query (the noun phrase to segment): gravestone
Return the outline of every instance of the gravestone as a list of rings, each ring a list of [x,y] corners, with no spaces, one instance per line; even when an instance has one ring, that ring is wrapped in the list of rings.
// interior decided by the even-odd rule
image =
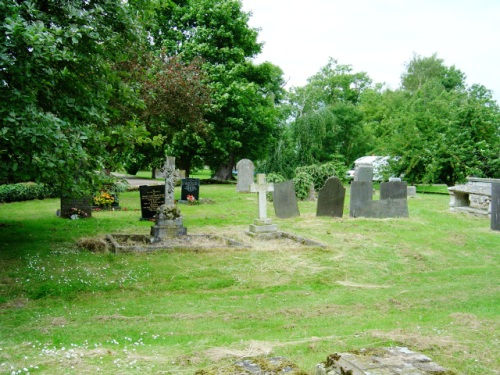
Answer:
[[[290,218],[300,216],[294,185],[293,180],[289,180],[284,182],[274,184],[273,199],[273,204],[275,211],[276,216],[280,218]]]
[[[154,217],[159,206],[165,203],[165,187],[162,185],[149,186],[147,185],[139,186],[140,197],[141,211],[141,219],[148,220]]]
[[[400,181],[396,181],[382,182],[380,185],[380,200],[389,199],[407,199],[407,182]]]
[[[383,182],[380,186],[380,200],[372,200],[372,195],[373,189],[372,182],[353,181],[351,185],[350,217],[356,217],[379,218],[387,218],[408,217],[407,190],[407,183],[402,181],[394,180],[395,181]]]
[[[267,192],[272,192],[274,189],[273,183],[269,184],[266,182],[266,178],[265,174],[257,174],[257,183],[250,184],[250,192],[258,193],[258,219],[254,219],[254,224],[250,224],[248,235],[256,235],[273,233],[277,232],[277,226],[273,224],[271,219],[267,217]]]
[[[373,165],[371,164],[358,164],[356,167],[355,176],[354,181],[371,182],[372,182],[373,178]]]
[[[186,202],[188,195],[192,195],[197,201],[199,199],[200,181],[200,179],[194,178],[183,178],[181,181],[181,200]]]
[[[372,200],[373,189],[373,185],[372,181],[352,181],[351,185],[350,200],[350,217],[358,217],[362,216],[366,206],[369,205]]]
[[[339,178],[335,177],[329,177],[325,184],[320,190],[318,194],[317,211],[316,215],[321,216],[342,217],[344,208],[345,194],[346,190],[342,184]]]
[[[72,212],[79,212],[83,213],[78,218],[88,218],[92,216],[92,205],[93,199],[92,195],[85,196],[79,197],[74,197],[62,195],[61,199],[60,216],[63,218],[70,218]]]
[[[491,188],[491,229],[493,230],[500,231],[500,183],[492,183]]]
[[[237,163],[236,168],[238,172],[237,183],[237,192],[246,193],[250,193],[250,185],[254,183],[254,165],[252,161],[248,159],[242,159]]]

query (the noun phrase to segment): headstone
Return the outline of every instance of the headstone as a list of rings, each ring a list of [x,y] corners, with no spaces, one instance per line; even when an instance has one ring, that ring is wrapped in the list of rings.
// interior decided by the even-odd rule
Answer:
[[[148,220],[154,217],[159,206],[165,203],[165,187],[162,185],[151,186],[143,185],[139,187],[140,196],[141,212],[141,219]]]
[[[372,202],[373,184],[371,181],[352,181],[351,185],[350,200],[350,217],[358,217],[362,216],[363,209]]]
[[[491,229],[493,230],[500,231],[500,183],[492,183],[491,188]]]
[[[88,218],[92,216],[92,206],[93,198],[90,194],[89,196],[78,197],[62,196],[61,199],[60,217],[65,218],[71,218],[71,216],[76,219],[75,215],[79,218]]]
[[[254,235],[262,234],[267,233],[272,233],[277,231],[276,225],[272,224],[272,220],[269,218],[267,218],[267,192],[272,192],[274,188],[273,184],[268,184],[266,181],[265,174],[257,174],[257,183],[250,184],[250,192],[258,193],[258,219],[254,219],[254,224],[251,224],[249,230],[249,234]]]
[[[246,193],[250,192],[250,185],[254,183],[254,165],[252,161],[248,159],[242,159],[237,163],[236,168],[238,172],[237,183],[237,192],[241,192]]]
[[[388,182],[382,182],[380,185],[380,200],[389,199],[407,199],[407,182],[401,181],[390,181]]]
[[[197,201],[199,199],[200,181],[200,179],[194,178],[183,178],[181,184],[181,200],[186,202],[188,195],[192,195]]]
[[[416,186],[407,186],[407,197],[416,197],[417,195],[417,191]]]
[[[320,190],[318,195],[317,210],[316,216],[321,216],[342,217],[344,208],[345,194],[346,190],[342,184],[339,178],[335,177],[329,177],[324,186]]]
[[[354,181],[367,182],[372,182],[373,178],[373,165],[371,164],[357,164],[356,169]]]
[[[273,200],[273,204],[275,211],[276,216],[280,218],[290,218],[300,216],[293,180],[289,180],[284,182],[278,183],[274,183]]]

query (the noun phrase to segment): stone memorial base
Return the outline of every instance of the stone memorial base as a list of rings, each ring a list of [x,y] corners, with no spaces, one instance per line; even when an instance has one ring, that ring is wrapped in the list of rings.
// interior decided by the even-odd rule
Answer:
[[[267,218],[268,219],[255,219],[253,224],[250,225],[247,234],[251,236],[258,236],[263,235],[276,234],[277,232],[277,226],[274,224],[272,224],[272,220]]]
[[[182,216],[173,220],[158,220],[156,224],[151,227],[151,233],[152,243],[156,243],[166,239],[179,237],[187,234],[187,228],[183,227]]]

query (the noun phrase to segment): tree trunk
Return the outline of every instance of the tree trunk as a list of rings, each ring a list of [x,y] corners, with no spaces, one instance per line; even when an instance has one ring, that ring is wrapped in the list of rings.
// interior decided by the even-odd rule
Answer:
[[[190,174],[191,162],[191,157],[189,156],[184,156],[180,158],[179,157],[177,168],[180,170],[184,170],[185,172],[185,177],[188,178]]]
[[[234,156],[231,155],[228,162],[220,165],[219,166],[214,176],[213,177],[214,180],[221,181],[227,181],[233,179],[232,172],[234,165]]]

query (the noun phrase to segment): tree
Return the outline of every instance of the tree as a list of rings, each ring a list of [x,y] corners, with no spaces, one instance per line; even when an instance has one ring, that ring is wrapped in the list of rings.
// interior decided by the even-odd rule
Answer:
[[[291,109],[290,132],[298,158],[296,160],[299,166],[330,161],[341,154],[349,163],[370,147],[363,129],[363,114],[358,108],[361,94],[370,87],[371,81],[365,72],[354,73],[350,65],[339,65],[336,60],[330,59],[326,66],[309,79],[306,86],[292,89],[289,98]]]
[[[402,87],[394,92],[389,90],[368,96],[363,99],[363,108],[368,115],[371,130],[377,140],[375,152],[400,157],[397,168],[412,183],[445,183],[449,185],[464,181],[466,176],[494,177],[499,176],[500,116],[499,107],[492,98],[491,92],[481,85],[477,85],[467,88],[464,81],[465,75],[455,68],[447,68],[440,59],[434,55],[429,58],[416,57],[407,67],[407,71],[403,73]]]
[[[221,180],[229,179],[236,159],[241,157],[256,158],[260,157],[271,139],[271,135],[276,125],[277,112],[275,106],[282,96],[282,73],[279,68],[269,63],[256,65],[248,60],[261,51],[261,45],[257,41],[257,30],[248,27],[249,15],[241,10],[241,2],[234,0],[173,1],[156,9],[156,22],[151,34],[156,46],[162,46],[170,56],[178,56],[188,62],[200,57],[204,62],[203,68],[207,75],[207,83],[210,89],[212,104],[205,117],[208,123],[207,132],[203,137],[184,137],[186,130],[181,131],[175,138],[176,153],[189,149],[187,158],[202,157],[216,172],[214,177]]]
[[[100,0],[89,2],[73,1],[25,1],[5,0],[0,3],[0,31],[2,35],[0,43],[0,133],[0,183],[5,183],[31,180],[55,183],[63,182],[69,186],[74,185],[74,178],[80,175],[79,185],[93,177],[93,171],[106,165],[109,156],[104,145],[106,141],[105,135],[109,134],[110,104],[112,98],[124,98],[124,103],[139,103],[135,93],[122,81],[113,64],[127,59],[125,52],[131,50],[129,46],[140,41],[141,30],[131,16],[126,3],[114,0]],[[124,124],[120,131],[134,132],[134,126]]]

